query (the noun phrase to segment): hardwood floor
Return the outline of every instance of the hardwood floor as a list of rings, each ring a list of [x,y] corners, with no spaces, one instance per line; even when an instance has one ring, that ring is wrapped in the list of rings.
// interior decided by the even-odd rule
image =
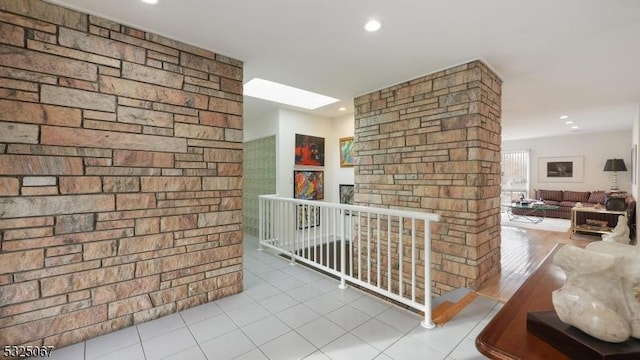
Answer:
[[[600,240],[598,236],[577,234],[570,238],[570,231],[564,232],[559,232],[519,228],[508,226],[502,226],[501,260],[502,270],[483,284],[476,290],[477,294],[500,301],[506,302],[522,284],[535,270],[557,244],[571,244],[582,247],[586,246],[590,242]]]

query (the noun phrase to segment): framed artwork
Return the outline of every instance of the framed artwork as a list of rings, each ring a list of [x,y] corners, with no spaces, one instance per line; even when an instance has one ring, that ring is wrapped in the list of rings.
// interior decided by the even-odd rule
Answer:
[[[319,200],[324,199],[324,172],[322,171],[294,170],[294,198],[298,199],[313,200]]]
[[[318,226],[320,225],[320,214],[319,207],[315,206],[302,205],[298,205],[296,211],[297,225],[298,229],[300,229]]]
[[[354,137],[345,137],[339,139],[340,163],[340,167],[350,167],[354,166],[354,156],[353,147]]]
[[[574,156],[570,157],[558,157],[538,158],[538,174],[539,182],[584,182],[584,162],[582,156]]]
[[[354,189],[354,185],[340,184],[339,187],[339,202],[342,204],[347,204],[352,205],[353,203]]]
[[[637,155],[638,157],[637,150],[637,144],[632,145],[631,154],[631,184],[636,185],[638,180],[637,177],[638,166],[637,161]]]
[[[324,138],[301,134],[295,134],[295,165],[318,166],[324,166],[325,151]]]

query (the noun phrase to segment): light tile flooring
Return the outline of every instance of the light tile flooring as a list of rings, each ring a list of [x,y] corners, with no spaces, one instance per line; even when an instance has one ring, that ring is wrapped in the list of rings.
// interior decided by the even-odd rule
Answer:
[[[245,292],[70,346],[54,350],[52,359],[77,360],[110,359],[125,360],[150,359],[221,360],[231,359],[254,360],[265,359],[276,360],[297,359],[330,360],[449,359],[485,359],[475,348],[475,338],[502,305],[498,302],[479,296],[450,322],[431,330],[420,327],[421,317],[405,309],[392,305],[351,287],[345,290],[337,289],[338,282],[300,265],[291,266],[286,260],[267,251],[257,252],[257,241],[250,237],[245,240],[244,275]]]

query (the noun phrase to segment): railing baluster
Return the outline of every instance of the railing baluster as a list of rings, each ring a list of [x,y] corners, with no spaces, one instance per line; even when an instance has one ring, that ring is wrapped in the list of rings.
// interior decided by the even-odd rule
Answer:
[[[387,291],[391,293],[392,273],[392,264],[391,255],[392,251],[391,242],[391,215],[387,215],[387,246],[388,252],[387,250],[388,257],[387,268],[388,278]]]
[[[309,260],[316,262],[318,261],[318,253],[317,255],[318,247],[318,232],[319,230],[321,235],[322,233],[322,227],[319,228],[321,229],[317,229],[317,225],[313,230],[313,245],[311,246],[313,255],[309,255]],[[322,218],[322,208],[320,207],[316,207],[316,211],[318,212],[318,216],[321,220]],[[322,221],[320,221],[320,226],[322,226]]]
[[[324,242],[321,238],[320,248],[319,250],[320,260],[320,264],[324,264],[324,252],[325,244],[328,243],[329,235],[329,209],[327,206],[326,210],[326,214],[325,218],[326,222],[325,227],[326,231],[325,232],[325,238]]]
[[[357,240],[357,251],[358,263],[357,267],[358,271],[358,280],[362,280],[362,259],[361,261],[362,253],[361,230],[361,215],[360,211],[358,211],[357,220],[357,234],[356,232]],[[351,273],[353,276],[353,264],[351,264]],[[351,249],[353,249],[353,246],[351,246]],[[350,258],[353,258],[352,254]]]
[[[431,291],[430,293],[431,285],[431,257],[430,255],[431,251],[430,222],[425,218],[424,241],[425,255],[424,264],[425,272],[424,276],[425,282],[425,287],[424,285],[425,293],[424,295],[425,299],[424,311],[425,317],[421,324],[424,328],[431,329],[435,328],[436,324],[432,321],[431,306]]]
[[[330,249],[331,245],[336,243],[335,229],[334,220],[335,215],[333,211],[329,215],[327,226],[329,231],[325,248],[325,256],[326,266],[333,270],[331,256],[332,256]]]
[[[289,216],[289,212],[288,208],[285,203],[277,203],[277,214],[281,215],[277,218],[278,226],[279,238],[278,243],[282,244],[283,249],[286,249],[286,251],[290,251],[290,247],[289,243],[290,239],[289,234],[286,227],[285,218]]]
[[[376,238],[377,250],[377,281],[376,285],[380,287],[382,286],[381,281],[381,247],[380,226],[380,214],[376,214],[376,225],[377,229],[376,232],[377,240]]]
[[[259,212],[258,221],[259,225],[258,228],[258,238],[259,242],[258,245],[258,249],[259,251],[263,251],[263,246],[262,244],[265,239],[265,234],[263,233],[264,221],[264,203],[265,199],[259,198]]]
[[[271,239],[272,237],[274,243],[277,243],[278,236],[277,231],[278,227],[276,223],[275,224],[276,219],[275,214],[276,213],[275,209],[276,203],[271,199],[269,199],[269,207],[270,211],[268,223],[272,224],[272,230]]]
[[[307,246],[306,257],[311,260],[311,256],[310,253],[312,248],[311,245],[311,240],[315,233],[316,227],[315,214],[316,216],[315,210],[315,206],[310,206],[310,211],[313,211],[313,213],[310,212],[309,227],[308,235],[307,240]]]
[[[290,253],[291,259],[290,263],[291,265],[295,265],[295,246],[297,239],[297,232],[292,229],[291,230],[292,226],[287,226],[288,230],[287,232],[289,232],[293,231],[293,236],[287,237],[292,239],[290,243]],[[293,204],[292,205],[294,206],[289,206],[288,209],[288,213],[290,214],[289,219],[296,219],[296,215],[297,205]],[[294,225],[294,229],[298,229],[295,223]]]
[[[371,284],[371,279],[370,281],[371,275],[371,215],[368,211],[367,213],[367,283]]]
[[[313,258],[315,259],[316,250],[317,246],[316,247],[317,239],[318,227],[320,226],[321,222],[319,224],[315,221],[316,217],[321,220],[320,206],[316,206],[315,208],[314,206],[314,222],[316,226],[314,226],[313,237],[313,246],[311,247],[314,255]]]
[[[399,266],[398,264],[399,270],[399,295],[402,296],[404,295],[403,286],[403,279],[404,275],[403,270],[403,218],[398,216],[399,229],[398,233],[399,243],[398,248]]]
[[[344,211],[340,219],[340,231],[341,235],[340,248],[340,275],[341,273],[339,289],[346,289],[346,255],[345,240],[346,242],[345,235],[345,228],[344,224],[345,220]],[[354,261],[350,261],[351,264]]]
[[[262,227],[262,236],[264,237],[264,241],[270,240],[273,238],[268,234],[270,234],[269,229],[269,223],[271,219],[270,214],[269,208],[271,203],[268,199],[261,198],[260,200],[262,203],[262,209],[264,212],[259,220]],[[264,250],[264,246],[262,244],[259,246],[259,250]]]
[[[313,214],[311,213],[311,209],[312,209],[311,205],[307,204],[306,206],[307,210],[306,215],[307,213],[306,220],[307,221],[306,228],[306,238],[303,237],[303,244],[302,246],[304,247],[303,251],[304,257],[308,256],[309,246],[304,246],[305,242],[308,245],[310,241],[311,227],[315,222],[313,218],[312,219]]]
[[[333,223],[335,230],[336,236],[334,236],[333,247],[333,269],[336,270],[340,271],[342,270],[338,270],[338,250],[340,247],[340,242],[345,237],[341,235],[343,234],[339,234],[340,230],[340,225],[338,221],[338,218],[336,216],[339,214],[334,214]]]
[[[301,249],[304,249],[305,240],[308,234],[308,215],[309,205],[307,204],[308,205],[304,205],[306,213],[302,213],[304,214],[303,219],[303,228],[301,232],[299,232],[299,237],[297,238],[295,247],[296,249],[296,254],[300,255],[300,256],[304,257],[304,251]]]
[[[414,302],[416,298],[416,251],[415,222],[415,218],[411,218],[411,251],[412,257],[411,264],[411,298]]]

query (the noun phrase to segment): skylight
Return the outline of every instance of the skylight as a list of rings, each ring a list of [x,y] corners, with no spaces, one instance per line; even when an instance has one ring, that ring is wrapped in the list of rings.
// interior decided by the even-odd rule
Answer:
[[[339,101],[338,99],[304,90],[259,78],[255,78],[244,84],[244,95],[307,109],[312,110]]]

